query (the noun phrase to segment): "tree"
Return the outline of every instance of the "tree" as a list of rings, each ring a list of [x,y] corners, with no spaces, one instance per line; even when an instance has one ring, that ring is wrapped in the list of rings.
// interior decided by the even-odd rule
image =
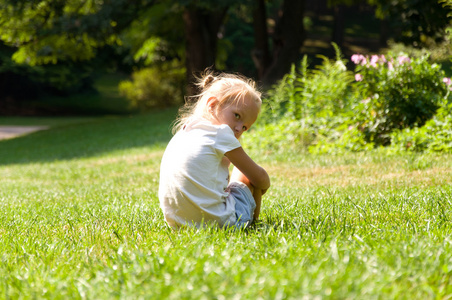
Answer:
[[[107,44],[121,43],[116,36],[133,21],[138,12],[153,5],[157,1],[149,0],[111,0],[99,1],[59,0],[48,1],[40,0],[1,0],[0,5],[0,38],[6,45],[17,48],[12,58],[17,62],[34,65],[55,63],[59,60],[88,60],[96,56],[96,49]]]
[[[446,28],[451,25],[451,20],[448,18],[452,11],[451,6],[441,4],[447,1],[441,0],[396,0],[367,0],[369,4],[375,5],[377,9],[376,13],[379,18],[387,20],[389,26],[395,29],[393,33],[393,37],[395,41],[416,47],[420,47],[424,46],[427,40],[430,39],[437,43],[443,41],[446,35],[445,32]]]
[[[259,78],[264,85],[268,86],[284,76],[290,69],[292,64],[300,59],[300,50],[305,38],[305,33],[303,21],[304,7],[304,1],[298,0],[284,0],[278,12],[279,18],[277,19],[274,31],[271,37],[272,43],[272,54],[270,54],[266,31],[268,32],[266,19],[267,19],[264,0],[255,0],[254,11],[253,15],[254,19],[253,23],[255,32],[255,48],[253,51],[253,59],[258,70]]]
[[[304,40],[303,13],[304,1],[296,0],[283,0],[275,1],[279,13],[275,27],[271,36],[272,48],[269,47],[266,11],[270,2],[263,0],[249,0],[244,4],[238,0],[225,0],[220,2],[215,0],[102,0],[83,1],[77,0],[0,0],[0,40],[16,52],[11,56],[15,62],[34,66],[67,62],[75,62],[90,61],[98,55],[100,49],[109,45],[120,48],[126,46],[131,50],[133,58],[148,63],[154,63],[159,59],[148,59],[159,50],[161,61],[176,58],[185,62],[188,82],[193,82],[193,75],[209,67],[215,68],[217,57],[217,43],[230,8],[239,5],[249,5],[255,2],[254,17],[255,47],[254,56],[260,79],[268,85],[281,78],[290,69],[290,65],[299,59],[301,46]],[[175,19],[170,22],[144,22],[145,25],[139,23],[147,18],[162,20],[167,16],[171,16]],[[143,29],[147,25],[141,37],[137,28]]]
[[[134,20],[146,16],[161,19],[163,15],[170,15],[178,19],[181,26],[176,26],[185,29],[185,42],[181,39],[170,39],[173,44],[185,44],[185,60],[189,82],[193,80],[192,74],[203,70],[207,67],[215,67],[216,49],[219,28],[223,23],[228,8],[239,0],[220,1],[204,0],[157,1],[153,0],[112,0],[98,1],[60,0],[48,1],[40,0],[24,1],[2,0],[0,4],[0,38],[5,44],[18,49],[13,55],[15,62],[36,65],[54,63],[62,60],[83,61],[90,60],[96,56],[97,50],[105,45],[122,45],[121,32],[130,31],[133,26],[142,27]],[[163,41],[171,35],[167,29],[167,23],[161,23],[145,30],[150,35],[142,39],[143,46],[135,47],[136,52],[150,49],[142,48],[150,45],[149,41],[159,38]]]
[[[48,1],[40,0],[0,0],[0,68],[0,76],[4,83],[13,80],[14,85],[8,85],[2,84],[0,88],[0,108],[2,114],[15,113],[19,107],[21,113],[28,110],[21,104],[21,100],[29,100],[44,95],[63,95],[80,92],[92,91],[92,76],[95,66],[102,60],[95,57],[101,48],[105,57],[109,45],[115,45],[119,43],[118,34],[131,23],[139,8],[152,6],[155,1],[147,0],[140,1],[112,0],[99,1],[57,0]],[[11,87],[20,85],[21,89]],[[30,91],[24,95],[23,91]]]
[[[168,18],[163,22],[159,22],[147,30],[148,36],[152,39],[156,36],[170,45],[168,48],[184,49],[178,53],[183,53],[182,59],[185,63],[187,81],[188,85],[187,90],[188,95],[197,93],[195,85],[190,84],[195,81],[195,76],[207,68],[215,69],[217,60],[217,54],[218,50],[217,45],[229,8],[240,3],[240,0],[224,0],[220,2],[212,0],[180,0],[178,1],[160,1],[158,5],[166,8],[162,10],[160,15],[152,14],[145,14],[144,16],[159,20],[168,16],[172,16],[173,20],[168,27]],[[184,34],[175,36],[175,31]],[[149,10],[154,10],[155,6]]]
[[[194,94],[197,92],[195,86],[190,84],[194,82],[195,75],[208,67],[215,68],[217,49],[218,35],[220,27],[223,23],[228,7],[223,5],[217,5],[206,7],[198,7],[194,5],[188,5],[183,12],[183,17],[185,28],[185,56],[188,87],[188,94]]]
[[[339,47],[343,47],[344,37],[345,26],[346,12],[346,7],[359,4],[363,1],[357,0],[328,0],[328,5],[332,7],[333,11],[334,19],[332,37],[332,42],[336,43]]]
[[[258,78],[263,79],[265,74],[269,67],[272,61],[270,54],[270,51],[268,43],[267,13],[266,10],[265,0],[255,0],[253,10],[253,20],[254,38],[255,44],[254,48],[252,52],[252,58],[258,72]]]

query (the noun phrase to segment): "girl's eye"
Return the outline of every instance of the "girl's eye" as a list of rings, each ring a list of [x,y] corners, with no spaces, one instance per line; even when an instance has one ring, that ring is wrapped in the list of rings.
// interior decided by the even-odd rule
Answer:
[[[245,127],[244,125],[242,128],[243,131],[246,131],[247,129],[246,125]]]
[[[235,118],[238,119],[240,118],[240,115],[239,114],[235,114]]]

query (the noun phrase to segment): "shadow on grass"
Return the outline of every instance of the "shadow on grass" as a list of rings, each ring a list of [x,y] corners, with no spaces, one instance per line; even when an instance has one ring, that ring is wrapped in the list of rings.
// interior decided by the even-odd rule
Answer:
[[[0,141],[0,165],[49,162],[60,160],[68,160],[99,155],[113,151],[146,146],[160,145],[164,147],[171,137],[170,126],[176,115],[176,109],[169,109],[142,115],[127,117],[116,117],[106,118],[82,124],[70,125],[38,132],[13,139]]]

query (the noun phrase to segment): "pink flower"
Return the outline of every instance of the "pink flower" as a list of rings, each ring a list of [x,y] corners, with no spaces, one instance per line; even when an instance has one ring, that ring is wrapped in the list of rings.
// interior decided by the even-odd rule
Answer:
[[[405,56],[400,56],[399,58],[398,56],[398,61],[399,65],[401,65],[405,63],[410,63],[411,61],[409,57]]]
[[[358,81],[362,81],[363,80],[363,76],[362,75],[358,73],[359,74],[355,74],[355,80]]]
[[[379,56],[377,55],[372,55],[371,58],[370,62],[371,66],[376,67],[377,67],[377,63],[379,60]]]
[[[365,56],[364,56],[360,54],[355,54],[351,56],[351,60],[356,64],[358,64],[365,65],[367,61]]]
[[[367,57],[363,56],[362,55],[361,65],[363,65],[363,66],[367,64]]]
[[[360,55],[356,54],[355,54],[351,56],[351,61],[355,63],[355,64],[359,64],[360,62]]]
[[[448,86],[452,85],[452,81],[451,78],[445,77],[444,77],[442,81]]]

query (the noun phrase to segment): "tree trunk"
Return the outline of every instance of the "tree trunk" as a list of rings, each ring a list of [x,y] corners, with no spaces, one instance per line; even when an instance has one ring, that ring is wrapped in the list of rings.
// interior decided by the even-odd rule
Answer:
[[[265,70],[262,82],[265,86],[269,86],[281,78],[290,71],[291,65],[301,59],[301,53],[300,49],[305,39],[305,32],[303,23],[304,11],[304,0],[284,0],[282,11],[282,15],[276,25],[273,37],[273,55],[271,65]]]
[[[196,74],[201,72],[208,68],[215,68],[215,64],[217,48],[217,42],[219,29],[224,20],[227,8],[223,8],[213,11],[209,11],[194,7],[186,8],[183,14],[183,18],[185,26],[186,48],[186,56],[187,88],[187,95],[193,95],[198,93],[194,84]]]
[[[253,15],[254,35],[255,45],[252,51],[252,58],[258,72],[257,76],[259,80],[262,80],[265,72],[268,68],[271,62],[268,40],[267,16],[266,13],[265,0],[255,0],[253,11]]]

